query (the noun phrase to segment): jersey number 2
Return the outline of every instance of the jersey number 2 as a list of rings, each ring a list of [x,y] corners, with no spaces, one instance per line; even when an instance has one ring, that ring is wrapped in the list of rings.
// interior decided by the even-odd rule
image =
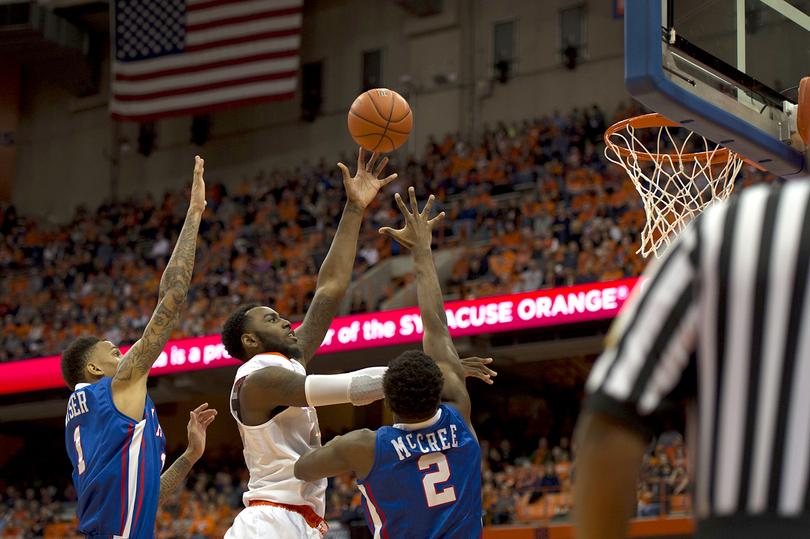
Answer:
[[[436,465],[436,471],[425,474],[422,481],[428,507],[433,507],[453,502],[457,500],[454,486],[444,487],[441,491],[437,491],[436,485],[447,481],[450,477],[451,473],[446,456],[442,453],[428,453],[420,457],[417,463],[420,471],[428,470],[434,465]]]
[[[85,462],[83,456],[83,452],[81,444],[80,426],[78,424],[74,430],[73,438],[78,457],[78,461],[77,466],[79,476],[84,472],[86,467]]]

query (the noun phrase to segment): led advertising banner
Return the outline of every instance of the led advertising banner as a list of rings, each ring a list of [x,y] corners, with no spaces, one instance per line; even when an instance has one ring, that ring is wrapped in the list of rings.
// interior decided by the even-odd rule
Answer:
[[[534,328],[613,318],[628,297],[638,278],[629,278],[620,280],[548,289],[522,293],[447,302],[445,306],[451,336],[458,337]],[[418,307],[402,309],[338,317],[333,322],[318,352],[322,354],[421,342],[422,326]],[[150,376],[241,364],[227,354],[217,334],[170,341],[152,368]],[[0,364],[0,394],[6,394],[63,387],[59,355]],[[123,353],[128,347],[121,347]]]

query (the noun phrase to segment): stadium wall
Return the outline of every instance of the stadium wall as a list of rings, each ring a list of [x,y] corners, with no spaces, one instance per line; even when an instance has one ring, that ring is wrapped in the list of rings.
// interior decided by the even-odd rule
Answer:
[[[119,197],[146,190],[157,194],[188,183],[195,153],[207,159],[207,182],[235,185],[261,168],[292,168],[324,157],[331,166],[342,154],[351,155],[355,149],[346,127],[346,111],[361,90],[363,52],[381,48],[384,52],[382,84],[405,95],[415,112],[415,131],[402,152],[421,154],[430,134],[442,139],[447,132],[478,133],[484,124],[509,123],[597,103],[609,115],[626,96],[623,86],[622,21],[613,17],[611,2],[583,3],[585,47],[575,70],[561,65],[560,10],[572,6],[567,0],[538,2],[445,0],[442,14],[419,18],[387,0],[305,1],[301,62],[324,61],[322,114],[311,124],[300,120],[301,88],[293,101],[214,113],[209,141],[201,148],[190,143],[191,117],[166,119],[156,123],[156,147],[148,158],[137,153],[138,125],[130,122],[115,126],[107,112],[109,54],[103,63],[99,95],[78,98],[45,76],[24,72],[16,171],[12,199],[21,212],[63,222],[71,216],[76,205],[83,203],[92,209],[111,196],[114,162],[120,149],[117,186]],[[494,81],[493,27],[496,22],[515,21],[515,61],[507,84]]]

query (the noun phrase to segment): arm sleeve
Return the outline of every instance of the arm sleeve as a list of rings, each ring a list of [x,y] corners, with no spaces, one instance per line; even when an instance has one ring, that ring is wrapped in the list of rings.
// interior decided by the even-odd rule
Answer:
[[[607,414],[648,438],[653,432],[648,417],[659,409],[663,401],[680,383],[694,350],[699,314],[697,297],[698,289],[698,256],[700,252],[698,226],[690,226],[670,248],[666,256],[657,264],[652,264],[645,276],[633,292],[632,296],[612,325],[606,340],[606,348],[594,365],[586,383],[586,397],[583,407]]]
[[[383,398],[383,377],[388,367],[371,367],[364,369],[344,374],[324,375],[307,375],[305,382],[305,390],[307,403],[312,407],[337,404],[350,403],[356,406],[366,405]]]

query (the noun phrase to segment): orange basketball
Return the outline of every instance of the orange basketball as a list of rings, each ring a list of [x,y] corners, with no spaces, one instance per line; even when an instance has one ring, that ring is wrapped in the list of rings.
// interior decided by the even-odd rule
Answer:
[[[356,142],[368,151],[390,152],[401,146],[407,139],[412,128],[413,116],[407,101],[396,92],[388,89],[381,88],[369,90],[358,96],[352,105],[348,117],[349,131]]]

